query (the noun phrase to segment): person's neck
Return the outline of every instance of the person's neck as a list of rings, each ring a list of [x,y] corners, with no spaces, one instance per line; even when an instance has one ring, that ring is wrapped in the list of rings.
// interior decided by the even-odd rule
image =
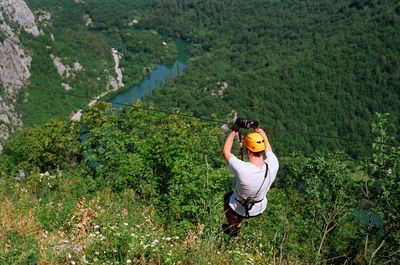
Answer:
[[[249,157],[250,163],[254,164],[255,166],[260,167],[260,168],[264,166],[264,160],[262,156],[258,157],[251,155]]]

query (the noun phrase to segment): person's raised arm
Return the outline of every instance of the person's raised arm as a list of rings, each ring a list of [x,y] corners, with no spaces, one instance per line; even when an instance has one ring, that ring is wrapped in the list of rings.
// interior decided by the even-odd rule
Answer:
[[[237,132],[235,131],[231,131],[227,137],[223,146],[222,151],[223,156],[226,161],[228,162],[232,155],[231,151],[233,144],[233,142]]]
[[[255,131],[261,134],[264,139],[264,140],[266,147],[265,153],[267,162],[270,170],[273,172],[277,172],[279,168],[279,162],[276,156],[272,151],[272,149],[270,143],[266,134],[263,129],[259,128],[256,128]]]
[[[264,139],[265,145],[266,147],[265,152],[270,151],[268,150],[272,151],[272,148],[269,141],[267,136],[265,132],[262,128],[256,128],[255,131],[256,132],[262,135],[263,139]]]

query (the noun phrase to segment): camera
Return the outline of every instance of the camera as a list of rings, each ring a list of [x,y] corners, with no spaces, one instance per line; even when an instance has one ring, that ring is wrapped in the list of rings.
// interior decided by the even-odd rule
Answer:
[[[236,123],[237,123],[240,128],[250,129],[251,128],[258,128],[259,124],[259,122],[252,119],[241,118],[237,118],[235,122]]]

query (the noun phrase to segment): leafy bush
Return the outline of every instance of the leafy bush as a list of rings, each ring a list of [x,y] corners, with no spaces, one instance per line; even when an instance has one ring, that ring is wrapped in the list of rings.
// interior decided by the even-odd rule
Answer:
[[[13,135],[5,144],[3,154],[6,158],[2,158],[3,163],[7,163],[15,168],[15,166],[21,169],[28,170],[37,169],[42,172],[58,169],[69,168],[73,168],[78,163],[79,157],[78,147],[79,143],[79,138],[77,124],[71,122],[54,119],[41,127],[29,128],[24,128]]]
[[[222,197],[223,187],[229,175],[215,170],[215,159],[219,159],[219,154],[215,152],[215,146],[219,146],[216,129],[210,129],[207,124],[202,122],[164,113],[154,113],[140,104],[115,111],[102,104],[95,106],[87,112],[81,124],[84,129],[84,140],[81,146],[83,157],[83,163],[87,171],[96,181],[101,186],[110,186],[117,192],[131,187],[140,196],[146,200],[157,203],[170,213],[174,213],[176,219],[192,218],[207,211],[207,202],[212,194],[217,193]]]
[[[376,262],[385,260],[394,264],[399,263],[400,257],[397,253],[400,245],[400,211],[400,201],[397,199],[400,195],[400,147],[390,145],[394,140],[390,133],[393,129],[389,121],[390,115],[376,113],[375,117],[375,121],[372,125],[372,129],[376,142],[390,143],[388,144],[374,144],[372,150],[371,161],[367,168],[368,178],[365,183],[364,193],[366,202],[368,207],[367,210],[379,214],[379,225],[374,225],[368,215],[368,223],[365,227],[366,231],[365,245],[368,255],[367,260]],[[367,237],[370,233],[374,235],[375,240],[368,241]]]

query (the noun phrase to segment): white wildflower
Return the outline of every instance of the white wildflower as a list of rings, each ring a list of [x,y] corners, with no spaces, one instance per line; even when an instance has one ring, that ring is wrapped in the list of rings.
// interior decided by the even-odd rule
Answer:
[[[155,239],[157,240],[154,240],[151,244],[152,248],[153,247],[158,243],[159,243],[159,240]]]

